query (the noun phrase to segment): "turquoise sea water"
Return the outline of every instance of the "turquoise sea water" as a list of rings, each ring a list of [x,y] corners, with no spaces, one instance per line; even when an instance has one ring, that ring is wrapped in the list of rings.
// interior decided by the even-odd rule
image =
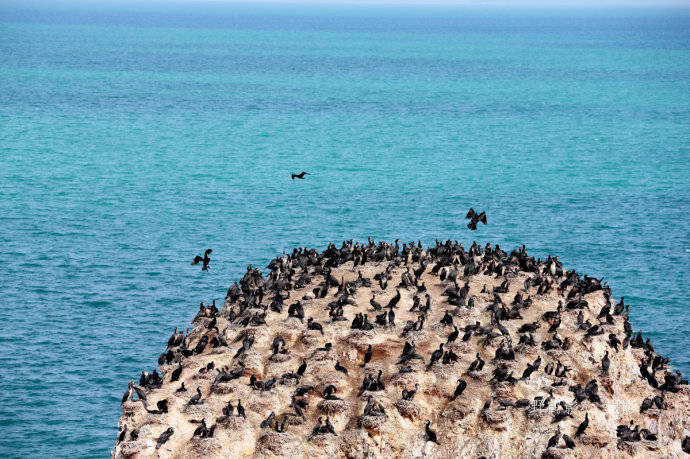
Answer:
[[[153,368],[174,326],[188,324],[203,299],[219,298],[249,263],[264,265],[272,257],[295,246],[324,247],[327,242],[353,238],[421,240],[430,244],[435,237],[497,242],[507,250],[524,242],[535,256],[559,255],[567,267],[603,277],[632,305],[632,325],[650,335],[658,350],[686,373],[690,371],[689,265],[690,251],[690,14],[676,11],[536,12],[308,9],[196,8],[135,12],[0,8],[0,256],[4,265],[0,277],[0,388],[0,456],[105,457],[114,443],[121,396],[128,381]],[[462,218],[468,207],[487,211],[489,224],[470,234]],[[213,247],[211,270],[205,274],[188,263],[206,247]],[[305,181],[290,181],[289,172],[312,171]]]

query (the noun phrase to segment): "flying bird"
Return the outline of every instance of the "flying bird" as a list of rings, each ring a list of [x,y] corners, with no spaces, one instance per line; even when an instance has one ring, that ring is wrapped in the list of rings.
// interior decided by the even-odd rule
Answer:
[[[304,179],[305,177],[303,176],[308,175],[312,175],[304,171],[300,172],[302,173],[296,174],[291,174],[292,181],[293,180],[296,178],[300,179]]]
[[[476,213],[473,208],[470,208],[465,218],[471,220],[467,225],[468,228],[473,231],[477,229],[477,223],[482,222],[483,224],[487,224],[486,213],[484,211],[479,214]]]
[[[194,265],[198,264],[199,262],[203,263],[202,267],[202,271],[206,271],[208,270],[208,266],[211,260],[210,259],[209,254],[212,253],[212,249],[207,249],[204,253],[204,257],[198,256],[200,255],[195,256],[191,264]]]

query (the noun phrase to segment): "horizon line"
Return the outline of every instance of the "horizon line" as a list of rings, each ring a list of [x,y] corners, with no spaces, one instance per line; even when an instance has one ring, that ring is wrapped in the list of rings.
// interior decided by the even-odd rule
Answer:
[[[61,7],[97,8],[102,7],[131,7],[146,9],[152,7],[198,7],[202,6],[223,7],[239,7],[243,8],[279,6],[324,7],[385,7],[393,9],[419,8],[442,9],[489,10],[499,8],[503,10],[654,10],[664,9],[690,10],[690,2],[683,0],[628,0],[624,2],[613,0],[558,0],[554,1],[534,0],[515,1],[499,0],[324,0],[127,0],[102,0],[98,1],[80,0],[0,0],[0,7],[46,7],[50,8]]]

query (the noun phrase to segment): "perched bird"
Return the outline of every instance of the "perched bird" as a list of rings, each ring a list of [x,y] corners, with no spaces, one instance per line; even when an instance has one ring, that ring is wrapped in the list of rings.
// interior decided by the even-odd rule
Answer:
[[[539,355],[536,361],[535,359],[535,362],[531,364],[528,363],[527,367],[523,372],[521,379],[528,379],[532,373],[538,369],[540,365],[541,361],[541,357]]]
[[[601,363],[604,374],[608,375],[610,364],[609,354],[608,351],[606,351]]]
[[[226,417],[230,418],[233,416],[234,408],[231,401],[229,401],[226,407],[222,408],[222,412]]]
[[[291,179],[293,180],[296,178],[300,179],[304,179],[305,177],[303,176],[308,175],[312,175],[304,171],[300,172],[302,173],[296,174],[291,174]]]
[[[427,372],[434,364],[434,363],[441,359],[443,355],[443,343],[439,343],[439,348],[434,351],[431,356],[429,364],[427,366]]]
[[[182,366],[181,361],[178,365],[178,367],[173,370],[171,374],[171,378],[170,381],[173,382],[178,381],[179,378],[182,372],[183,367]]]
[[[426,421],[425,429],[426,437],[427,441],[430,441],[434,443],[438,444],[436,432],[430,428],[430,420]]]
[[[271,412],[269,416],[264,420],[261,422],[260,427],[261,429],[265,429],[273,426],[276,420],[275,412]]]
[[[618,352],[618,346],[622,344],[621,343],[619,339],[617,338],[615,334],[611,333],[610,335],[609,333],[609,338],[608,342],[611,347],[617,352]]]
[[[556,446],[558,444],[561,434],[559,429],[553,436],[549,438],[547,448],[551,448]]]
[[[565,434],[563,436],[564,443],[565,441],[566,448],[570,449],[574,449],[575,447],[575,443],[572,439],[572,438]]]
[[[178,333],[177,328],[175,325],[173,334],[170,337],[168,341],[168,348],[180,345],[184,339],[184,333]]]
[[[312,432],[309,438],[311,439],[312,438],[320,434],[323,428],[322,422],[322,418],[320,416],[317,421],[317,424],[313,427]]]
[[[174,431],[172,427],[169,427],[168,429],[161,433],[162,434],[158,437],[157,442],[155,449],[158,449],[169,440],[169,438],[173,435]]]
[[[577,438],[582,434],[584,433],[588,426],[589,422],[588,413],[586,412],[585,418],[583,422],[579,425],[573,437]]]
[[[404,400],[408,400],[408,401],[413,399],[415,395],[418,390],[418,384],[415,384],[415,388],[409,391],[404,389],[402,391],[402,399]]]
[[[479,353],[476,354],[476,359],[471,363],[468,369],[468,371],[481,371],[483,367],[485,362],[480,357]]]
[[[396,289],[396,295],[392,298],[391,299],[387,305],[387,308],[394,308],[400,300],[401,299],[401,295],[399,289]]]
[[[373,346],[369,345],[367,350],[365,353],[364,358],[364,362],[362,366],[363,367],[365,367],[367,363],[369,363],[372,357],[372,347]]]
[[[130,399],[131,399],[134,394],[134,381],[130,381],[130,383],[128,383],[128,388],[124,394],[122,398],[121,404],[123,404]]]
[[[204,437],[207,435],[205,435],[208,429],[206,425],[205,419],[202,419],[201,423],[200,424],[195,430],[193,433],[193,437]]]
[[[191,397],[189,401],[188,402],[189,405],[197,405],[201,403],[202,394],[200,388],[201,387],[197,387],[195,395]]]
[[[123,429],[122,430],[118,435],[118,437],[117,442],[119,443],[123,441],[125,439],[127,431],[127,425],[124,425]]]
[[[135,385],[133,386],[135,393],[136,393],[139,400],[144,401],[146,400],[146,393],[144,389],[144,388]]]
[[[337,361],[335,365],[335,370],[341,372],[347,376],[348,376],[348,372],[346,368],[341,365],[339,361]]]
[[[450,333],[448,337],[447,338],[447,344],[449,344],[455,342],[455,341],[459,335],[459,331],[457,327],[458,326],[452,326],[454,327],[454,331]]]
[[[453,395],[452,400],[454,400],[463,393],[463,392],[467,386],[467,382],[465,380],[459,379],[458,380],[458,385],[457,385]]]
[[[303,361],[301,365],[298,367],[297,374],[299,376],[303,376],[305,371],[307,367],[307,365],[306,361]]]
[[[207,271],[209,267],[210,259],[209,254],[213,253],[212,252],[212,249],[207,249],[204,253],[204,257],[198,256],[200,255],[195,256],[191,264],[194,265],[199,264],[197,263],[202,262],[202,271]]]
[[[167,399],[161,399],[163,400],[159,400],[156,404],[157,408],[156,410],[149,410],[149,409],[145,403],[144,407],[146,411],[152,414],[160,414],[167,413],[168,411],[168,403]]]
[[[333,424],[330,422],[329,417],[326,417],[326,419],[324,425],[324,429],[325,433],[329,433],[333,435],[337,436],[336,432],[335,432]]]
[[[307,322],[307,328],[311,330],[319,331],[322,335],[324,335],[323,326],[319,323],[314,321],[312,317],[309,317]]]
[[[377,311],[382,309],[382,308],[381,304],[377,301],[375,299],[375,293],[370,300],[370,305]]]
[[[652,408],[654,403],[652,398],[646,398],[642,401],[640,409],[640,413],[642,413]]]
[[[462,338],[462,342],[466,342],[470,340],[473,334],[473,330],[466,330]]]

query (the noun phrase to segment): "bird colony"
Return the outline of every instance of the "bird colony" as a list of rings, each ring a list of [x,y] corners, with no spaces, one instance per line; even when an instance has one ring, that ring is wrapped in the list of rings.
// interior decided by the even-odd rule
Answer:
[[[190,331],[174,331],[154,370],[129,385],[124,395],[113,457],[444,457],[687,457],[690,450],[690,393],[687,380],[630,324],[624,298],[614,299],[609,287],[600,280],[565,269],[557,258],[534,259],[521,248],[508,254],[496,246],[474,244],[468,249],[450,240],[425,249],[420,243],[377,243],[344,242],[340,248],[331,243],[323,253],[302,247],[273,260],[264,272],[250,266],[241,280],[230,287],[222,309],[202,303]]]

